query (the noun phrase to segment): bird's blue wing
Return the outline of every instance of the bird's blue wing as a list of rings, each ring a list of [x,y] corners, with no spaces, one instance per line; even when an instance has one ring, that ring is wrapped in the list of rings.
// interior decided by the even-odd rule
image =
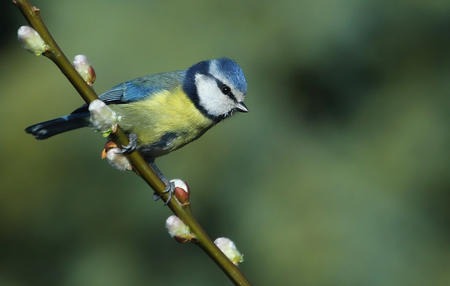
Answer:
[[[122,104],[141,100],[164,90],[170,90],[182,84],[185,76],[186,71],[178,71],[156,74],[144,76],[115,86],[106,92],[100,95],[99,98],[107,104]],[[72,112],[72,114],[86,112],[89,106],[85,104]]]
[[[145,76],[126,82],[120,84],[115,86],[106,92],[98,97],[107,104],[118,104],[132,102],[141,100],[164,90],[170,90],[182,84],[185,75],[185,71],[177,71],[173,72],[170,72]]]

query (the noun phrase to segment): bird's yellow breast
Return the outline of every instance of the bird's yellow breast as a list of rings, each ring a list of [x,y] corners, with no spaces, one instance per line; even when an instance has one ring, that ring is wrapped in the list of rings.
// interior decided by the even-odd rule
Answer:
[[[197,138],[213,125],[213,121],[200,112],[180,87],[170,91],[165,90],[150,96],[142,100],[126,104],[110,105],[121,117],[120,125],[126,132],[137,134],[139,146],[155,146],[154,149],[160,148],[163,153],[167,153],[180,147],[188,143]]]

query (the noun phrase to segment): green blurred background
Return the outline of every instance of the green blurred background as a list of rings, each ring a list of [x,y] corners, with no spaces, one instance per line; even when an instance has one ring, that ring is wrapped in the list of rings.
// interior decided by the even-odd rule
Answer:
[[[193,211],[212,237],[226,236],[234,240],[246,257],[241,269],[255,285],[450,285],[449,101],[450,89],[450,2],[446,0],[422,1],[351,0],[203,1],[36,1],[47,25],[69,58],[86,53],[97,72],[96,90],[101,93],[117,83],[147,74],[185,68],[200,60],[225,56],[236,59],[245,71],[249,86],[247,104],[251,113],[237,115],[214,128],[196,142],[159,160],[160,167],[167,176],[184,178],[191,186]],[[181,245],[170,239],[164,227],[169,210],[152,199],[152,191],[134,174],[117,172],[99,157],[105,140],[88,128],[38,142],[22,130],[30,124],[66,114],[83,103],[70,84],[48,59],[31,55],[21,48],[16,39],[16,29],[26,22],[10,1],[2,1],[0,23],[0,153],[0,285],[61,285],[65,286],[136,285],[230,285],[228,279],[204,253],[193,245]]]

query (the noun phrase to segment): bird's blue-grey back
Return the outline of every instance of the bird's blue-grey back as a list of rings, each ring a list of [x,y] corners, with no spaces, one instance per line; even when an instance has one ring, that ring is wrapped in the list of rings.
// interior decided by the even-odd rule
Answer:
[[[170,90],[180,86],[182,84],[186,74],[186,70],[176,71],[163,73],[144,76],[115,86],[98,97],[107,104],[117,104],[133,102],[144,99],[164,90]]]

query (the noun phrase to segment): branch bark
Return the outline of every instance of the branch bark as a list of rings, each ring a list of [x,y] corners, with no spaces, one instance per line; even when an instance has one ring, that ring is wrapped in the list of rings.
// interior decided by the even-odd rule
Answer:
[[[72,84],[86,103],[88,104],[98,98],[93,89],[86,83],[75,69],[59,47],[54,39],[51,35],[40,16],[40,10],[30,4],[29,0],[13,0],[13,2],[19,9],[30,25],[38,32],[49,48],[44,55],[53,61]],[[168,204],[173,213],[177,216],[190,228],[191,232],[195,234],[196,242],[225,273],[232,281],[236,285],[251,285],[240,271],[222,252],[213,242],[197,221],[193,216],[189,208],[185,208],[173,197]],[[168,198],[168,194],[164,193],[165,185],[159,178],[156,173],[145,161],[137,150],[127,156],[131,164],[144,181],[158,194],[162,197],[165,202]],[[119,126],[112,139],[119,145],[123,146],[128,144],[128,137]]]

